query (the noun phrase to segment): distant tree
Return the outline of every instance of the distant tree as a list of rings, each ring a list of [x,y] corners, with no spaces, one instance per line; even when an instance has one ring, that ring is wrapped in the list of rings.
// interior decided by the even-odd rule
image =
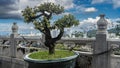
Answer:
[[[116,36],[120,36],[120,25],[116,25],[115,30],[116,30],[116,34],[115,32]]]
[[[120,20],[117,20],[119,21],[115,21],[118,23],[120,23]]]
[[[87,32],[87,36],[90,38],[97,36],[96,35],[96,30],[90,30]]]
[[[118,26],[117,24],[115,28],[116,32],[116,34],[115,32],[116,36],[120,36],[120,24],[118,24]],[[118,21],[115,22],[120,23],[119,19]]]
[[[33,8],[28,7],[23,10],[22,12],[23,18],[24,16],[24,21],[27,23],[32,23],[35,27],[35,29],[39,30],[41,32],[45,35],[45,43],[44,41],[45,47],[46,45],[49,49],[49,54],[54,54],[55,52],[55,45],[56,41],[60,40],[63,35],[64,32],[64,28],[73,26],[77,26],[79,23],[79,21],[75,19],[76,18],[72,15],[71,14],[65,15],[61,18],[56,21],[54,21],[54,25],[51,25],[51,22],[52,16],[60,14],[64,12],[64,7],[60,6],[61,5],[56,5],[53,3],[45,3],[43,4],[42,4]],[[51,34],[51,30],[53,30],[56,29],[60,30],[60,31],[57,37],[53,38],[52,38]]]
[[[83,32],[77,31],[75,31],[71,34],[74,35],[76,37],[83,37]]]

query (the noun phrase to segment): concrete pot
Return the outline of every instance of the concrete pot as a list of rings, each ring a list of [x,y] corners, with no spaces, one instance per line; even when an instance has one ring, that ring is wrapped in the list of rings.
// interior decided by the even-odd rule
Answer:
[[[76,58],[78,57],[78,53],[75,53],[75,55],[64,58],[57,59],[53,60],[42,60],[32,59],[28,57],[30,54],[26,55],[24,58],[25,61],[28,62],[29,65],[28,68],[74,68],[75,66]]]

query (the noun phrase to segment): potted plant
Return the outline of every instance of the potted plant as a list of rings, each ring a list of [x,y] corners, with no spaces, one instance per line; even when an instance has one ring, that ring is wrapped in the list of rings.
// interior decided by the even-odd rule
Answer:
[[[79,23],[79,21],[75,19],[76,18],[72,15],[71,14],[65,15],[57,20],[58,21],[51,22],[53,16],[59,15],[60,14],[64,12],[64,7],[63,7],[59,5],[57,5],[53,3],[46,3],[42,4],[33,8],[28,7],[23,10],[22,12],[23,18],[24,16],[24,21],[27,23],[32,23],[34,25],[35,29],[39,30],[39,31],[45,35],[45,41],[44,43],[46,47],[48,47],[49,51],[48,49],[48,57],[51,56],[53,56],[57,54],[57,52],[55,52],[55,45],[56,41],[60,40],[63,35],[65,27],[66,28],[68,28],[72,26],[77,26]],[[29,63],[29,68],[40,68],[38,67],[45,68],[49,68],[47,67],[54,68],[73,68],[74,66],[75,57],[76,58],[78,54],[74,54],[74,55],[72,54],[73,52],[64,51],[61,53],[65,55],[68,53],[70,57],[61,58],[55,59],[50,59],[50,58],[42,60],[41,58],[36,58],[36,56],[37,56],[41,57],[40,56],[39,52],[34,53],[26,55],[27,56],[23,59]],[[57,33],[59,33],[57,37],[52,37],[51,32],[52,30],[56,29],[60,32]],[[64,54],[64,52],[68,52],[66,53]],[[46,50],[45,53],[47,53]],[[40,54],[43,55],[43,54],[44,53]],[[59,51],[58,52],[59,54]]]

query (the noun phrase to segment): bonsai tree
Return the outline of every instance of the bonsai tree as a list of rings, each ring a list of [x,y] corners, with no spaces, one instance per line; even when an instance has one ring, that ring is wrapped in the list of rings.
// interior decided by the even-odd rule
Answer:
[[[56,5],[53,3],[45,3],[38,6],[33,7],[35,8],[26,7],[22,12],[23,18],[24,16],[24,21],[27,23],[32,23],[34,25],[35,29],[39,30],[41,32],[45,35],[45,43],[44,41],[45,47],[46,45],[49,49],[49,54],[54,54],[55,52],[55,45],[56,41],[60,40],[63,35],[64,31],[65,28],[69,28],[69,27],[78,25],[79,23],[79,21],[75,19],[76,18],[72,15],[71,14],[65,15],[59,19],[53,22],[51,22],[53,16],[60,14],[64,12],[64,7],[60,6],[61,5]],[[53,38],[52,38],[51,34],[51,30],[55,30],[53,29],[58,29],[59,31],[59,33],[57,37]],[[50,24],[53,23],[55,24]]]

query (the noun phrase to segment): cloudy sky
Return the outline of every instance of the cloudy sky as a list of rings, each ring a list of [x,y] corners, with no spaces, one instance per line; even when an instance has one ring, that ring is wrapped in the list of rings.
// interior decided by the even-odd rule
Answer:
[[[22,18],[21,14],[21,10],[25,9],[27,5],[28,6],[33,7],[37,5],[39,5],[45,2],[52,2],[56,4],[60,4],[60,5],[65,7],[65,13],[63,14],[68,14],[70,13],[74,15],[75,15],[75,16],[79,21],[80,19],[80,23],[79,27],[75,27],[75,29],[84,28],[85,28],[89,25],[91,26],[88,29],[92,27],[92,25],[95,25],[97,20],[99,19],[99,14],[105,14],[106,16],[106,18],[109,22],[109,27],[113,26],[113,24],[116,24],[116,21],[120,20],[120,0],[0,0],[0,34],[4,32],[6,32],[6,33],[11,31],[11,27],[13,22],[17,22],[19,26],[20,32],[24,31],[25,30],[30,29],[31,31],[31,27],[34,27],[30,24],[25,24]],[[58,16],[59,18],[59,15]]]

